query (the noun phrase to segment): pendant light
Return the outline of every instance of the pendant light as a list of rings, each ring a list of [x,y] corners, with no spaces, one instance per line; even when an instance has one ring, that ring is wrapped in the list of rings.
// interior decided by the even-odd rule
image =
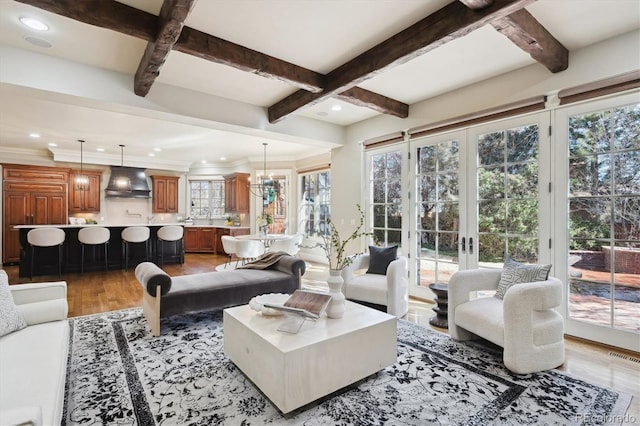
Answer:
[[[123,175],[116,178],[115,182],[117,187],[121,190],[130,192],[131,190],[131,182],[128,176]],[[123,162],[123,150],[125,146],[126,145],[120,144],[121,152],[121,168],[123,168],[124,167]]]
[[[267,176],[267,168],[266,151],[268,143],[262,143],[263,147],[263,173],[257,175],[257,183],[253,184],[249,181],[248,186],[251,193],[258,197],[265,198],[265,194],[268,196],[270,193],[276,190],[276,188],[271,178],[271,176]]]
[[[89,188],[89,181],[87,176],[83,172],[83,146],[85,142],[84,140],[77,140],[80,144],[81,149],[80,158],[80,174],[75,177],[75,189],[81,191],[87,191]]]

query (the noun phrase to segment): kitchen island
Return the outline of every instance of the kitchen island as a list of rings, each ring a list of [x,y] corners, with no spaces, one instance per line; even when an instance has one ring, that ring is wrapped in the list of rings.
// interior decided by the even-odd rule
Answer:
[[[109,228],[111,234],[108,246],[108,270],[116,270],[124,268],[124,264],[121,234],[122,230],[130,226],[147,226],[150,230],[149,255],[145,257],[145,244],[130,244],[128,267],[133,270],[137,264],[146,260],[156,262],[160,257],[157,232],[162,226],[173,225],[183,226],[186,231],[194,226],[183,223],[154,223],[150,224],[134,223],[121,223],[117,224],[104,224],[92,225],[88,224],[50,225],[19,225],[14,228],[19,230],[20,247],[20,258],[19,277],[28,277],[31,258],[30,246],[27,241],[27,234],[31,229],[42,228],[61,228],[65,233],[65,241],[63,245],[62,273],[81,272],[81,245],[78,239],[78,231],[84,227],[101,226]],[[58,270],[57,261],[57,252],[55,248],[37,248],[35,254],[33,275],[57,274]],[[85,259],[84,272],[104,270],[103,250],[88,245],[85,249]],[[164,264],[180,262],[180,253],[176,251],[175,244],[165,244],[162,255]],[[219,226],[226,230],[234,229],[248,233],[248,227],[239,227]]]

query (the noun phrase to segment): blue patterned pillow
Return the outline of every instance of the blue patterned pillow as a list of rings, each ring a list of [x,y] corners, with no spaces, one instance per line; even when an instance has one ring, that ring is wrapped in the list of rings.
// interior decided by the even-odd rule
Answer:
[[[26,327],[27,325],[21,313],[17,308],[12,297],[8,282],[8,276],[4,270],[0,270],[0,337]]]
[[[542,281],[547,280],[552,265],[529,265],[518,262],[509,257],[507,257],[503,267],[501,278],[494,296],[502,300],[508,289],[515,284]]]

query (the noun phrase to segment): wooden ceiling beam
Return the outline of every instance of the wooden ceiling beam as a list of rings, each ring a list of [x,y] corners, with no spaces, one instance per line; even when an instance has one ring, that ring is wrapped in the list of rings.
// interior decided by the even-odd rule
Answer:
[[[225,40],[185,26],[178,41],[174,46],[175,50],[201,58],[265,77],[282,81],[306,91],[317,93],[322,92],[324,85],[324,75],[268,55]]]
[[[150,42],[154,42],[158,33],[157,16],[113,0],[93,0],[89,1],[77,0],[15,0],[21,3],[27,4],[53,13],[85,23],[103,28],[112,30],[142,39]]]
[[[470,9],[477,10],[482,9],[491,5],[492,5],[494,0],[458,0]]]
[[[147,95],[152,85],[159,74],[160,70],[173,47],[180,35],[186,19],[195,4],[196,0],[164,0],[158,19],[158,33],[154,42],[148,42],[147,46],[134,77],[134,91],[136,95],[143,97]]]
[[[395,116],[401,118],[407,118],[409,113],[409,105],[401,102],[367,90],[356,86],[334,96],[336,98],[355,105],[372,109],[381,113]]]
[[[569,52],[562,44],[547,31],[545,27],[541,24],[524,8],[505,17],[492,22],[493,27],[508,38],[521,49],[530,54],[531,57],[543,65],[553,73],[561,72],[568,68],[568,62]]]
[[[372,77],[386,69],[406,62],[463,36],[497,19],[503,18],[523,8],[536,0],[494,0],[491,5],[480,10],[471,10],[457,0],[451,3],[351,60],[327,74],[325,92],[312,94],[305,91],[298,91],[269,107],[268,111],[269,121],[273,123],[308,105],[319,103],[328,98],[345,91]]]

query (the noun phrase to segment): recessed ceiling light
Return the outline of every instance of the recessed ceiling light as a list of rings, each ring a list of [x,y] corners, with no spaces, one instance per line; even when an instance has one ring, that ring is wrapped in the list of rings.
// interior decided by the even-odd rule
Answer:
[[[205,160],[201,160],[202,165],[203,164],[206,164],[208,162]]]
[[[153,153],[149,153],[148,156],[151,157],[155,157],[155,154]]]
[[[100,152],[104,152],[106,150],[103,148],[96,148],[96,151]]]
[[[220,158],[221,161],[226,161],[226,157],[223,156],[221,157]]]
[[[30,35],[23,38],[30,43],[38,47],[45,48],[50,48],[54,45],[52,43],[44,39],[36,37]]]
[[[40,138],[40,134],[36,133],[30,133],[29,136],[33,138]]]
[[[332,112],[333,111],[339,111],[343,108],[341,107],[343,106],[336,104],[331,107]]]
[[[161,149],[156,147],[155,149],[154,147],[154,151],[159,152],[161,151]]]
[[[50,28],[46,24],[37,19],[28,17],[20,17],[19,19],[22,24],[32,29],[39,31],[46,31]]]
[[[51,142],[47,144],[49,145],[47,146],[53,147],[57,147],[57,144],[52,142]]]

